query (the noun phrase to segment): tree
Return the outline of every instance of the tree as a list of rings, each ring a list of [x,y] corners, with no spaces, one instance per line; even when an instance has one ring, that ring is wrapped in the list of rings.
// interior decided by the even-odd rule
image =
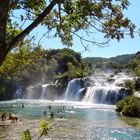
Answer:
[[[44,50],[39,47],[33,48],[29,42],[24,43],[24,45],[20,48],[15,49],[8,54],[3,64],[0,68],[0,77],[6,77],[10,79],[15,79],[15,80],[19,78],[19,76],[22,76],[26,70],[27,71],[29,68],[30,65],[30,68],[36,65],[36,68],[39,67],[44,68],[40,65],[41,66],[38,66],[40,62],[41,63],[46,63],[44,62],[45,56],[45,50]],[[32,75],[33,77],[33,74]],[[28,76],[29,78],[29,75]]]
[[[62,42],[66,45],[72,46],[73,35],[77,36],[81,41],[82,45],[84,40],[85,41],[93,43],[94,45],[101,46],[105,45],[111,39],[115,39],[119,40],[124,37],[125,34],[129,34],[133,39],[135,26],[129,19],[124,17],[122,11],[127,8],[129,4],[128,0],[115,0],[117,1],[109,0],[107,1],[105,0],[49,0],[2,0],[0,2],[0,14],[1,12],[0,21],[0,66],[1,66],[7,55],[12,49],[16,47],[20,47],[22,42],[29,33],[40,24],[44,25],[47,32],[54,31],[54,37],[60,37]],[[98,42],[91,40],[89,40],[78,34],[81,29],[87,33],[87,34],[92,32],[88,30],[91,27],[94,33],[95,29],[97,31],[103,33],[105,38],[107,39],[106,42]],[[17,12],[21,13],[19,17],[15,17]],[[25,25],[26,21],[31,21],[30,24]],[[12,20],[16,18],[20,19],[20,21]],[[87,48],[83,45],[85,49]],[[26,25],[26,27],[23,26]]]

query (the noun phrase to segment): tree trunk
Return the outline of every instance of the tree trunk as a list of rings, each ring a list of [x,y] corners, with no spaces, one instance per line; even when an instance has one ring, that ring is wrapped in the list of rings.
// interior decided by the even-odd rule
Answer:
[[[6,27],[7,17],[9,6],[9,0],[0,0],[0,46],[1,48],[2,44],[5,44],[6,36]]]
[[[0,18],[0,66],[1,66],[3,61],[5,60],[7,53],[6,37],[6,29],[7,19],[9,7],[10,0],[0,0],[0,15],[1,13]]]
[[[8,53],[7,48],[6,50],[7,46],[3,44],[3,45],[0,46],[0,66],[1,66],[6,57]]]

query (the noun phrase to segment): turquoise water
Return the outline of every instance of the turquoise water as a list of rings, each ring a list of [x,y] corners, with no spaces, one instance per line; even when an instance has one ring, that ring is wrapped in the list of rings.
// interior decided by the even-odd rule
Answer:
[[[97,104],[99,105],[91,104],[86,104],[73,102],[69,102],[55,101],[57,102],[38,100],[12,100],[14,101],[10,101],[0,102],[0,111],[6,111],[9,113],[11,113],[16,115],[20,118],[28,120],[28,121],[33,120],[37,120],[41,118],[48,117],[49,117],[50,113],[53,112],[55,117],[54,119],[56,123],[55,124],[46,137],[47,138],[60,139],[67,139],[80,140],[78,139],[87,140],[121,140],[140,140],[140,119],[123,117],[124,116],[117,115],[115,111],[114,110],[114,106]],[[45,117],[44,115],[44,111],[46,111]],[[22,109],[22,104],[24,104],[24,106]]]

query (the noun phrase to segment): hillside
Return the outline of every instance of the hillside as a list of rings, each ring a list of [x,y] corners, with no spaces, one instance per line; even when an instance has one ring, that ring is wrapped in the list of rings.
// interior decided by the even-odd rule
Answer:
[[[101,69],[111,69],[109,68],[113,69],[111,68],[116,69],[121,69],[131,61],[135,58],[135,54],[127,54],[125,55],[119,55],[115,57],[106,58],[98,57],[88,57],[84,58],[84,62],[85,61],[91,65],[92,67],[96,69],[96,68]]]
[[[114,63],[121,64],[126,64],[135,57],[135,54],[127,54],[125,55],[119,55],[115,57],[106,58],[100,57],[87,57],[83,58],[86,62],[94,64],[105,62],[109,62],[110,61]]]

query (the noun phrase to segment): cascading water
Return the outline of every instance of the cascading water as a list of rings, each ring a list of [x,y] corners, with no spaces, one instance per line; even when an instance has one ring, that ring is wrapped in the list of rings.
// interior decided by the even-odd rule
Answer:
[[[41,97],[39,98],[44,99],[47,95],[48,91],[47,88],[49,85],[50,84],[43,84],[45,85],[40,85],[42,86],[42,90]]]
[[[44,85],[39,84],[33,87],[28,87],[26,90],[25,96],[23,96],[27,99],[36,99],[55,100],[62,100],[63,98],[63,101],[77,101],[86,103],[101,104],[114,104],[119,100],[123,98],[130,92],[122,87],[124,81],[127,80],[131,80],[133,79],[127,76],[121,75],[117,76],[116,74],[114,77],[108,75],[103,74],[101,75],[95,75],[91,77],[85,78],[78,78],[74,79],[69,82],[67,87],[66,90],[62,96],[63,91],[61,90],[60,92],[56,85],[58,81],[56,81],[56,84],[42,84]]]
[[[36,84],[38,85],[31,86],[27,88],[26,87],[26,92],[23,94],[25,94],[24,99],[39,99],[43,100],[41,99],[46,100],[58,100],[60,98],[62,91],[61,94],[58,90],[57,86],[54,84]]]
[[[97,104],[101,103],[99,104],[114,104],[119,100],[123,98],[127,95],[127,92],[126,91],[122,91],[120,87],[108,87],[103,86],[99,87],[88,87],[85,96],[82,101],[84,102],[88,102]]]
[[[16,89],[15,98],[17,99],[21,99],[22,97],[23,92],[21,87],[19,85],[17,91]]]
[[[31,86],[31,87],[26,88],[26,93],[25,98],[30,99],[34,99],[34,87]]]
[[[79,101],[80,97],[79,98],[80,90],[82,87],[83,89],[82,79],[74,79],[72,80],[68,83],[68,85],[64,96],[64,100],[77,101]]]
[[[80,101],[88,103],[101,104],[115,104],[118,100],[122,99],[126,96],[128,95],[128,91],[123,88],[120,86],[118,86],[117,81],[122,82],[122,83],[126,80],[132,80],[132,78],[128,77],[119,78],[119,81],[117,78],[119,77],[114,77],[117,79],[113,79],[111,82],[107,80],[107,77],[91,77],[93,83],[91,85],[93,86],[84,86],[87,84],[84,84],[85,80],[81,79],[74,79],[70,81],[68,85],[65,93],[64,100],[71,101]]]
[[[134,79],[130,77],[122,77],[124,78],[120,78],[116,80],[115,81],[113,85],[116,86],[120,85],[124,83],[124,81],[129,80],[130,80],[130,81]]]

